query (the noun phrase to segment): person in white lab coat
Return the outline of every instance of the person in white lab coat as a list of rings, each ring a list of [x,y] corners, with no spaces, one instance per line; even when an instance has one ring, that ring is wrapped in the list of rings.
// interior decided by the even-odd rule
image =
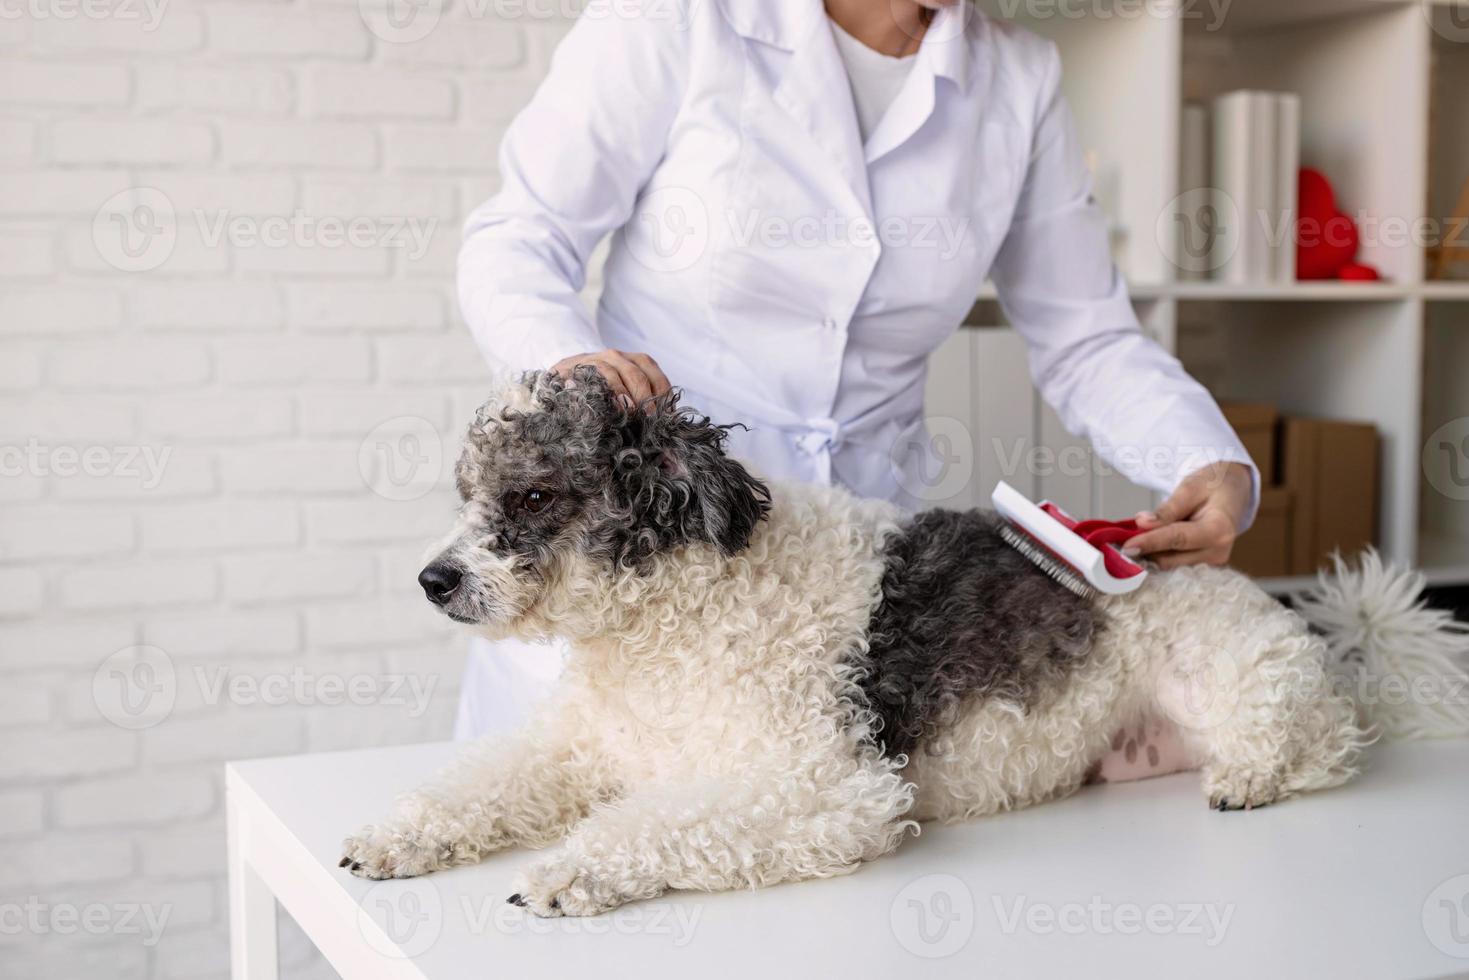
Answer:
[[[1008,320],[1027,342],[1034,383],[1071,431],[1090,437],[1103,457],[1136,482],[1170,495],[1133,544],[1161,566],[1226,561],[1234,536],[1252,520],[1259,476],[1209,394],[1141,330],[1109,251],[1108,236],[1060,89],[1061,66],[1055,45],[961,3],[921,0],[594,0],[556,51],[547,78],[508,129],[500,155],[501,191],[469,217],[459,263],[459,292],[465,317],[490,363],[512,371],[591,364],[634,402],[678,385],[686,402],[718,421],[745,423],[731,434],[731,448],[768,477],[840,483],[857,493],[921,507],[931,461],[922,410],[927,358],[958,328],[986,279],[992,279]],[[459,735],[501,730],[517,723],[560,665],[547,650],[486,643],[473,653],[464,686]],[[592,250],[613,233],[595,315],[579,300]]]

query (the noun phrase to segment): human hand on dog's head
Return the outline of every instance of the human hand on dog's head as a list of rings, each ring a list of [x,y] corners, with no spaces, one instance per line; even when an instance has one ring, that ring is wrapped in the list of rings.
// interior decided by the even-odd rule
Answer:
[[[580,353],[561,359],[549,369],[573,385],[575,372],[582,367],[593,367],[625,406],[644,405],[651,409],[655,399],[670,393],[672,385],[652,356],[642,352],[627,352],[610,348],[597,351]]]
[[[597,576],[608,577],[626,569],[645,571],[659,554],[687,546],[707,546],[728,557],[743,549],[770,505],[768,489],[725,451],[727,429],[679,405],[676,389],[631,410],[594,367],[577,367],[568,380],[553,372],[535,372],[502,387],[480,408],[468,431],[455,476],[462,503],[456,528],[436,550],[419,578],[427,597],[454,619],[498,632],[515,632],[516,621]]]

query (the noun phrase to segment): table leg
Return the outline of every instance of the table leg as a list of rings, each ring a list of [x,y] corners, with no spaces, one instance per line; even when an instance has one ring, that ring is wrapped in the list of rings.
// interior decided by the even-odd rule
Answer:
[[[277,916],[275,897],[248,861],[250,843],[248,815],[243,814],[233,798],[227,802],[231,970],[232,980],[278,980]]]

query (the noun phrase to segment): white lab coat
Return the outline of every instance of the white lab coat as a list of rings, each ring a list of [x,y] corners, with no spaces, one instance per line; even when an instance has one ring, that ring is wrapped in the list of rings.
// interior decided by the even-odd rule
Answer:
[[[1208,393],[1141,330],[1109,253],[1105,219],[1091,197],[1089,178],[1059,86],[1061,66],[1054,44],[960,4],[937,13],[895,102],[863,146],[847,79],[820,0],[609,0],[591,5],[558,48],[545,81],[508,130],[499,158],[503,189],[469,217],[459,265],[460,302],[475,337],[492,364],[513,370],[545,367],[570,354],[610,347],[651,353],[690,403],[720,422],[742,422],[730,445],[770,477],[840,483],[861,494],[922,506],[932,463],[922,420],[927,357],[958,327],[987,277],[993,280],[1008,318],[1028,344],[1034,383],[1071,431],[1088,437],[1106,459],[1136,482],[1164,492],[1205,462],[1250,459]],[[529,688],[542,689],[556,657],[507,645],[471,656],[459,734],[497,729],[520,718]],[[578,297],[592,250],[615,231],[595,316]]]

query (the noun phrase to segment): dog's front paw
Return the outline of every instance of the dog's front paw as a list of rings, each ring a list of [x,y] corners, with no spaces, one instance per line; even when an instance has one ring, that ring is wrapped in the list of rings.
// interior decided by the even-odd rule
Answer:
[[[543,917],[596,915],[614,909],[631,900],[654,896],[662,890],[657,888],[619,888],[604,874],[593,871],[566,857],[553,857],[532,866],[519,876],[513,894],[506,900]]]
[[[427,839],[417,830],[369,825],[344,840],[340,865],[359,877],[377,879],[414,877],[450,866],[453,858],[453,848],[449,845]]]
[[[1245,767],[1233,766],[1229,767],[1209,766],[1203,773],[1205,790],[1208,795],[1210,808],[1222,811],[1252,809],[1265,806],[1282,798],[1279,777],[1273,773],[1265,773]]]

